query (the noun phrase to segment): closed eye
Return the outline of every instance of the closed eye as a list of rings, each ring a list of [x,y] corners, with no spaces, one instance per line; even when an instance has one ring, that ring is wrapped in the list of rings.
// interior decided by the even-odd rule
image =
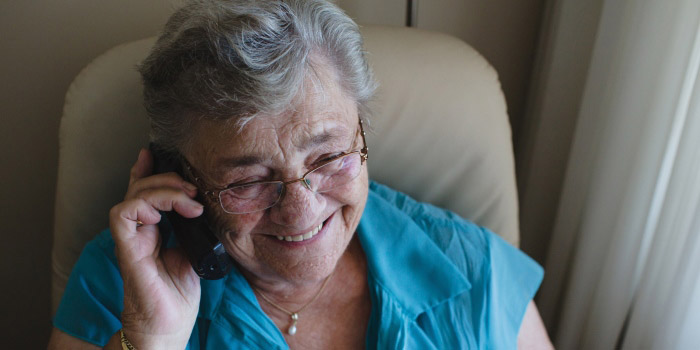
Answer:
[[[325,163],[333,160],[345,154],[344,152],[340,152],[324,157],[319,160],[320,163]]]
[[[312,166],[313,167],[311,168],[320,166],[333,161],[347,154],[347,152],[338,152],[329,155],[325,155],[319,158]]]
[[[235,181],[230,183],[221,189],[229,189],[233,187],[246,186],[258,183],[269,182],[270,180],[266,178],[254,177],[250,178],[248,178],[240,180]]]

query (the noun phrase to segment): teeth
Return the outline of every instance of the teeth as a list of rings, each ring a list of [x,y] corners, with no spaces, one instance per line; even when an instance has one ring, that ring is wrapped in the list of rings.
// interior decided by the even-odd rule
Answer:
[[[301,235],[289,236],[277,236],[275,237],[279,240],[283,240],[291,242],[294,241],[294,242],[298,242],[310,239],[311,238],[317,234],[322,228],[323,227],[323,223],[320,224],[320,225],[316,227],[312,230],[306,233]]]

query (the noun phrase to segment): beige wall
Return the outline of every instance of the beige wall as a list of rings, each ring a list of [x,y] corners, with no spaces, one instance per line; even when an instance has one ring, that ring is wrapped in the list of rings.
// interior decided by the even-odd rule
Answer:
[[[471,45],[485,57],[494,67],[499,75],[508,106],[508,110],[514,134],[514,139],[518,139],[534,59],[538,33],[545,0],[418,0],[416,27],[440,31],[455,35]]]
[[[334,2],[344,9],[346,13],[356,21],[365,24],[374,24],[404,26],[406,23],[406,0],[335,0]]]
[[[156,34],[178,0],[63,1],[31,0],[29,1],[0,1],[0,116],[3,122],[0,131],[0,220],[5,244],[0,245],[0,272],[5,286],[0,303],[3,346],[10,348],[44,348],[50,327],[49,312],[50,247],[52,238],[53,204],[56,176],[58,129],[65,92],[73,77],[95,56],[116,44]],[[423,0],[418,4],[417,23],[419,27],[445,31],[459,36],[482,52],[500,73],[516,131],[523,107],[543,0],[497,0],[487,1],[465,0]],[[404,0],[371,0],[339,1],[360,21],[401,25],[405,16]],[[395,13],[394,8],[400,8],[400,14]]]
[[[85,0],[63,1],[31,0],[29,1],[0,1],[0,116],[2,123],[0,130],[0,219],[4,244],[0,244],[0,275],[3,281],[3,290],[0,302],[0,336],[3,340],[3,347],[10,349],[45,349],[50,327],[49,312],[50,247],[52,238],[53,203],[56,176],[58,129],[65,91],[75,75],[95,56],[116,44],[155,34],[171,11],[170,0],[148,0],[93,1]]]
[[[576,16],[576,9],[567,9],[564,23],[544,24],[545,0],[493,0],[489,1],[467,0],[413,0],[416,5],[414,27],[444,32],[457,36],[477,49],[494,67],[499,75],[507,102],[513,133],[521,207],[521,248],[541,263],[544,261],[569,150],[569,142],[575,121],[576,101],[569,101],[576,95],[580,74],[585,73],[595,22],[585,16]],[[375,0],[337,0],[350,15],[362,23],[401,25],[406,21],[406,0],[384,0],[378,7]],[[573,57],[558,58],[553,67],[547,55],[553,49],[552,45],[565,48]],[[566,26],[567,38],[551,38],[547,36],[539,43],[539,31],[553,32],[561,26]],[[538,71],[534,71],[536,56],[539,56]],[[596,6],[583,1],[579,7]],[[573,90],[561,89],[557,84],[564,84]],[[582,27],[581,33],[575,30],[578,25]],[[548,129],[542,125],[555,126]],[[556,19],[560,11],[557,7]]]
[[[415,27],[448,33],[460,38],[474,47],[494,66],[499,75],[507,102],[515,139],[517,140],[524,115],[540,25],[544,8],[545,0],[413,0]],[[336,2],[347,11],[349,15],[361,23],[396,25],[404,25],[406,21],[407,0],[337,0]]]

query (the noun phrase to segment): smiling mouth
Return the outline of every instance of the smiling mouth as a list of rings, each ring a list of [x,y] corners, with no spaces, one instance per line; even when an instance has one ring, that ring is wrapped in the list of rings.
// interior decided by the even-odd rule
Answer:
[[[297,235],[291,236],[275,236],[278,240],[282,240],[290,242],[299,242],[311,239],[312,238],[323,228],[324,222],[323,222],[316,227],[308,232],[304,234]]]

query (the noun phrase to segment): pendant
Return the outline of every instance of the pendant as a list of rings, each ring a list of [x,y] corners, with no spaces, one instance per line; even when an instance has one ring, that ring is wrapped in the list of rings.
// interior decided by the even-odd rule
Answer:
[[[294,313],[290,315],[290,316],[292,320],[292,324],[291,325],[288,329],[288,334],[291,335],[295,335],[297,331],[297,327],[296,326],[298,319],[298,314],[296,313]]]

